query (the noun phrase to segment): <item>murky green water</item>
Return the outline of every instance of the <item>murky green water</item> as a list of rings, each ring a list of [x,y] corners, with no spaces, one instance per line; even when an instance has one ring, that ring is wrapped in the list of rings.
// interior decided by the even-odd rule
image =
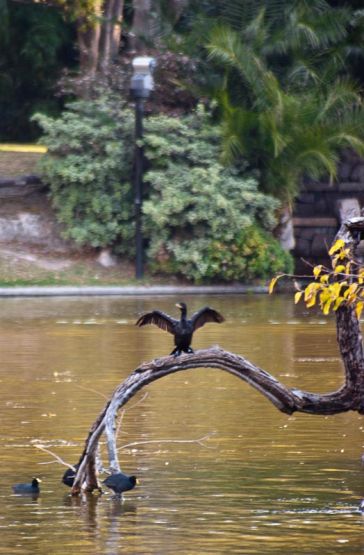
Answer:
[[[216,370],[187,371],[164,378],[143,389],[127,406],[119,439],[123,471],[137,474],[142,484],[127,495],[123,504],[114,501],[109,494],[89,499],[72,499],[60,480],[65,468],[34,446],[38,442],[72,464],[77,461],[90,426],[115,386],[143,361],[171,352],[171,336],[153,327],[137,328],[133,324],[141,312],[157,307],[173,314],[176,297],[153,298],[11,299],[0,300],[0,403],[1,419],[0,442],[0,553],[46,555],[117,554],[226,553],[263,554],[358,554],[364,552],[364,518],[357,511],[359,501],[364,495],[364,481],[360,458],[364,448],[364,419],[353,413],[329,417],[302,415],[284,416],[255,390],[229,374]],[[193,310],[207,303],[226,315],[226,325],[207,325],[195,334],[194,348],[216,344],[241,354],[280,378],[285,384],[315,391],[328,391],[340,386],[342,374],[333,321],[295,307],[289,297],[246,296],[184,298]],[[36,500],[12,495],[11,484],[30,480],[33,475],[43,478],[41,496]],[[208,436],[201,444],[193,440]]]

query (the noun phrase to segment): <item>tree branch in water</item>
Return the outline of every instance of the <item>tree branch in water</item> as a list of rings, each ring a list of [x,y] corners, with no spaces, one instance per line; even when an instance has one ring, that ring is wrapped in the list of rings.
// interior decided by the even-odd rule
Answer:
[[[125,381],[118,386],[91,428],[80,460],[80,464],[71,493],[76,494],[83,488],[89,491],[99,487],[96,470],[96,456],[98,444],[103,432],[106,436],[110,469],[112,473],[121,472],[117,453],[115,421],[119,410],[140,390],[147,385],[165,376],[181,371],[204,367],[223,370],[230,373],[249,384],[264,395],[277,409],[286,414],[291,414],[295,411],[318,415],[326,415],[339,413],[351,410],[364,414],[364,361],[362,339],[359,322],[354,305],[343,304],[336,310],[337,339],[345,370],[342,388],[330,393],[316,394],[287,387],[270,374],[243,357],[216,347],[177,357],[167,356],[143,364],[132,372]],[[364,230],[364,218],[354,218],[342,224],[335,240],[341,239],[353,254],[360,239],[360,235]]]

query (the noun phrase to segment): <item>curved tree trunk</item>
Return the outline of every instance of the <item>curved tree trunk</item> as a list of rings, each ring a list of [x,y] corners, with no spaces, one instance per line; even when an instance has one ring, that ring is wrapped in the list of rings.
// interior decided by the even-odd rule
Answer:
[[[259,391],[279,410],[287,414],[291,414],[296,411],[317,415],[326,415],[339,413],[351,410],[364,414],[364,361],[362,339],[359,322],[354,307],[342,304],[336,313],[337,339],[345,370],[342,386],[336,391],[324,394],[316,394],[287,387],[267,372],[261,369],[243,357],[223,350],[217,347],[198,351],[192,354],[186,354],[176,358],[168,356],[145,363],[133,371],[125,381],[118,386],[90,430],[80,461],[80,465],[74,483],[72,493],[77,494],[83,488],[90,491],[98,487],[96,468],[96,456],[99,440],[102,433],[106,433],[110,468],[112,473],[120,471],[115,438],[115,419],[119,410],[144,386],[167,375],[185,370],[204,367],[224,370],[243,380]],[[360,232],[364,232],[364,218],[353,218],[342,225],[336,237],[344,240],[347,246],[353,251],[359,239]]]

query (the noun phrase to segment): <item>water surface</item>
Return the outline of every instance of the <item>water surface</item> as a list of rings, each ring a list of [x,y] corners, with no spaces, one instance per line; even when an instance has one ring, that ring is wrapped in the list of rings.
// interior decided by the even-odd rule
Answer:
[[[0,526],[1,532],[0,553],[47,555],[115,554],[226,553],[267,554],[358,554],[364,552],[364,518],[357,510],[359,501],[364,495],[363,470],[359,461],[364,448],[364,419],[355,413],[327,417],[298,414],[289,417],[276,410],[261,394],[231,375],[218,370],[200,369],[177,373],[145,387],[127,406],[119,436],[121,464],[125,472],[137,474],[142,484],[126,496],[122,505],[109,496],[72,499],[60,480],[65,468],[34,445],[41,444],[69,463],[77,462],[89,429],[113,389],[141,362],[169,353],[173,347],[170,335],[151,326],[139,329],[134,324],[139,314],[156,307],[176,315],[176,301],[185,300],[192,311],[207,303],[223,313],[228,321],[221,325],[209,324],[195,334],[194,348],[216,345],[243,355],[291,386],[319,392],[334,390],[342,383],[342,367],[336,344],[334,320],[293,305],[291,297],[238,296],[130,298],[0,299],[0,401],[1,421]],[[11,494],[11,484],[28,480],[37,475],[43,480],[41,496],[36,500]]]

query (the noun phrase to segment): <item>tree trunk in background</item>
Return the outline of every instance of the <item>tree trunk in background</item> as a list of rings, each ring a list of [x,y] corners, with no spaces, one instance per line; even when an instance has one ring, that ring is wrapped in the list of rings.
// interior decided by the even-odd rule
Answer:
[[[170,13],[173,19],[173,22],[176,23],[180,17],[184,9],[188,4],[190,0],[169,0],[168,4],[169,10]]]
[[[146,44],[152,40],[153,36],[153,10],[155,7],[155,2],[152,0],[133,0],[133,9],[134,13],[133,18],[133,22],[130,34],[130,49],[136,51],[140,51]]]
[[[106,74],[112,61],[118,53],[120,43],[122,26],[122,20],[124,0],[105,0],[103,10],[103,19],[101,27],[101,33],[99,47],[99,57],[98,68],[102,74]]]
[[[93,78],[95,75],[98,68],[99,54],[99,47],[101,31],[102,0],[96,0],[94,8],[94,17],[80,17],[77,21],[77,34],[80,62],[80,72],[85,77]]]

